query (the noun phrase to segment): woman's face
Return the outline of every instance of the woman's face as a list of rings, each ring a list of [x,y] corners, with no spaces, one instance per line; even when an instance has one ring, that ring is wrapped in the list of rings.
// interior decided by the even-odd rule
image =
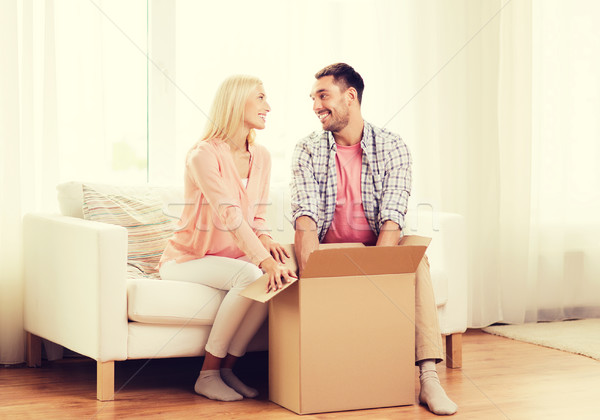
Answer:
[[[245,105],[244,123],[247,129],[265,129],[266,116],[269,111],[270,113],[270,107],[266,99],[266,95],[262,84],[258,84],[250,94]]]

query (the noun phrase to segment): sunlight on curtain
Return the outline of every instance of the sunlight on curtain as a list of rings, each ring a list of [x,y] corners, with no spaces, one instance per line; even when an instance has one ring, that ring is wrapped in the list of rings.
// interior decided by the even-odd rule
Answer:
[[[90,2],[11,0],[3,3],[0,28],[2,48],[0,82],[2,86],[0,101],[1,122],[0,126],[1,164],[0,181],[2,209],[0,223],[0,364],[21,363],[23,359],[22,281],[21,218],[28,211],[57,211],[56,184],[71,180],[99,182],[142,183],[146,180],[146,62],[144,54],[146,38],[146,1],[140,0],[123,3],[117,0]],[[128,38],[141,46],[141,52],[124,40],[123,31]]]
[[[550,320],[579,317],[600,317],[600,172],[597,165],[600,160],[600,81],[600,34],[597,23],[600,19],[600,4],[592,0],[567,1],[536,1],[533,15],[534,55],[533,112],[534,116],[532,188],[536,190],[532,205],[535,217],[532,222],[535,233],[537,258],[533,261],[538,280],[529,297],[536,300],[538,311],[530,314],[531,319]]]
[[[59,181],[78,180],[126,184],[138,184],[146,182],[147,152],[146,125],[147,118],[146,101],[146,0],[138,0],[123,2],[115,0],[77,2],[61,1],[55,2],[55,40],[56,122],[58,134],[56,157],[59,163]]]
[[[172,39],[175,46],[173,50],[151,43],[150,58],[161,66],[151,68],[151,77],[161,81],[162,97],[152,96],[150,107],[170,114],[159,121],[152,121],[156,128],[150,132],[150,147],[151,151],[150,178],[153,183],[181,183],[184,155],[201,134],[218,84],[227,76],[237,73],[250,73],[263,80],[272,111],[267,118],[267,128],[258,133],[258,141],[267,146],[273,157],[274,182],[286,185],[290,175],[289,162],[294,144],[319,126],[309,96],[315,72],[326,65],[339,61],[348,62],[360,71],[366,82],[363,108],[368,119],[382,127],[409,97],[412,88],[401,82],[410,72],[409,57],[413,47],[404,41],[413,26],[413,2],[381,1],[263,1],[258,8],[255,3],[231,0],[214,3],[208,8],[205,3],[184,0],[172,3],[171,10],[165,10],[162,2],[150,2],[161,16],[168,15],[170,26],[161,20],[162,28],[153,27],[154,36],[161,40]],[[163,133],[171,133],[167,140]]]
[[[482,49],[470,64],[470,70],[482,66],[473,81],[482,94],[478,99],[474,90],[468,89],[469,113],[465,114],[471,131],[468,147],[458,149],[467,155],[467,165],[471,167],[462,201],[469,228],[470,252],[470,276],[469,325],[476,327],[498,322],[517,323],[600,316],[600,218],[600,174],[595,163],[600,159],[599,135],[600,91],[597,76],[600,72],[600,34],[595,24],[600,16],[600,7],[594,1],[513,1],[502,11],[497,22],[498,30],[487,34],[481,33]],[[484,41],[486,36],[498,37]]]
[[[18,48],[17,5],[15,1],[4,5],[0,18],[0,49],[3,53],[0,63],[0,131],[0,203],[2,207],[0,215],[0,364],[11,364],[23,362],[22,299],[22,261],[20,228],[21,208],[21,193],[19,147],[20,132],[19,121],[19,92],[17,83],[18,77]]]

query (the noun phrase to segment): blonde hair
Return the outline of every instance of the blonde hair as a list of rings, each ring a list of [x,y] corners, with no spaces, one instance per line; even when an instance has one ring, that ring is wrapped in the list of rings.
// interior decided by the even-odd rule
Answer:
[[[231,137],[243,126],[245,117],[244,113],[246,101],[251,93],[258,85],[262,85],[262,81],[254,76],[244,75],[234,75],[224,80],[219,87],[214,99],[204,133],[200,140],[207,140],[213,138],[218,138],[225,140]],[[255,141],[255,130],[251,129],[246,139],[249,145]]]

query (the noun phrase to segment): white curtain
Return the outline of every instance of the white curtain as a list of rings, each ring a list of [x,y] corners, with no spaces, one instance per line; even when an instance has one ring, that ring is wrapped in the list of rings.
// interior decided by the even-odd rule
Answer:
[[[478,327],[500,321],[513,323],[600,315],[600,196],[600,176],[594,165],[600,158],[600,138],[599,33],[600,6],[593,0],[482,0],[266,1],[260,2],[132,1],[4,0],[0,17],[0,87],[1,196],[0,243],[0,363],[17,363],[23,359],[22,314],[21,217],[27,211],[55,211],[55,184],[72,179],[102,182],[180,184],[185,152],[201,133],[216,86],[227,74],[252,73],[262,78],[273,110],[257,140],[269,147],[274,159],[274,183],[287,184],[289,161],[295,142],[318,126],[308,96],[315,72],[331,62],[346,61],[365,77],[363,114],[367,120],[401,134],[414,154],[414,186],[411,208],[429,202],[435,209],[463,214],[467,224],[469,268],[469,326]]]
[[[448,170],[441,169],[442,208],[453,208],[466,216],[469,242],[469,325],[475,327],[485,326],[495,322],[518,323],[592,317],[600,317],[600,207],[600,175],[596,163],[600,158],[599,138],[600,90],[597,76],[600,72],[600,33],[596,24],[600,16],[600,5],[592,0],[564,1],[523,1],[481,2],[479,8],[470,6],[466,16],[479,17],[481,23],[496,10],[502,10],[465,49],[467,56],[466,106],[460,111],[448,109],[451,117],[464,124],[464,140],[456,138],[461,132],[450,128],[446,135],[438,138],[452,151],[440,157],[458,161]],[[436,99],[447,103],[448,97],[441,96]]]
[[[435,9],[444,17],[423,28],[435,41],[415,55],[415,66],[431,74],[436,68],[442,69],[414,99],[416,111],[413,140],[406,138],[416,154],[416,202],[434,200],[435,208],[458,212],[466,217],[469,248],[469,327],[483,327],[495,322],[517,323],[591,317],[600,317],[600,193],[600,174],[595,164],[600,158],[599,138],[600,90],[597,76],[600,72],[600,33],[596,24],[600,16],[600,5],[592,0],[565,1],[507,0],[476,2],[445,2],[446,11],[437,1]],[[429,62],[452,56],[451,60],[439,62],[431,68]]]
[[[600,317],[600,171],[597,166],[600,159],[600,55],[600,32],[597,24],[600,18],[600,4],[592,0],[578,0],[567,2],[556,0],[546,1],[536,0],[533,15],[533,85],[532,176],[531,183],[534,193],[532,203],[533,214],[531,228],[535,242],[531,249],[533,270],[529,278],[529,300],[535,299],[537,306],[537,317],[542,320],[582,317]],[[530,316],[535,319],[534,310]]]
[[[3,55],[0,67],[0,81],[2,88],[0,99],[0,143],[2,152],[0,156],[1,168],[0,189],[2,209],[0,221],[0,342],[0,364],[22,363],[24,356],[23,307],[23,261],[21,229],[22,215],[28,211],[52,209],[50,197],[58,179],[56,100],[54,40],[54,8],[52,2],[41,8],[32,1],[5,1],[2,8],[0,30]]]
[[[145,51],[146,47],[146,2],[142,0],[131,1],[124,5],[115,0],[100,2],[12,0],[3,0],[0,16],[0,92],[0,202],[2,206],[0,217],[0,364],[16,364],[24,361],[23,307],[22,301],[23,280],[21,222],[23,214],[34,211],[57,212],[56,184],[74,179],[101,182],[143,183],[147,179],[146,160],[147,141],[146,130],[146,58],[129,42],[123,42],[123,31]]]
[[[20,220],[22,205],[20,175],[21,171],[19,147],[21,136],[19,120],[19,90],[17,85],[19,64],[17,43],[18,35],[16,2],[4,4],[0,16],[0,49],[6,58],[0,66],[0,139],[0,203],[2,207],[0,224],[0,364],[20,363],[23,359],[22,296],[21,277],[22,279]]]

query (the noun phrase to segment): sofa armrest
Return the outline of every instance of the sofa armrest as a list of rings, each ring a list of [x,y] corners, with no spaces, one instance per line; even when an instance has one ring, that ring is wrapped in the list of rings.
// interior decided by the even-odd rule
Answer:
[[[466,231],[464,217],[456,213],[438,212],[426,207],[426,209],[422,209],[409,220],[409,227],[406,234],[428,236],[433,238],[427,252],[432,272],[443,272],[447,282],[447,298],[446,303],[438,308],[438,314],[441,332],[445,335],[465,332],[467,327],[468,307],[467,309],[468,293]]]
[[[123,360],[127,358],[127,296],[126,285],[127,231],[123,227],[64,216],[41,214],[26,214],[23,219],[25,278],[24,314],[25,330],[99,361]]]

